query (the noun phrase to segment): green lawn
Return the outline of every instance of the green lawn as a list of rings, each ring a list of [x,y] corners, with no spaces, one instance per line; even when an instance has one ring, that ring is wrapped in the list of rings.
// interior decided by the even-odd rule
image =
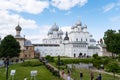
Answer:
[[[24,80],[25,75],[27,78],[27,80],[30,80],[31,79],[30,72],[32,70],[37,70],[38,72],[37,77],[36,75],[37,80],[58,80],[58,77],[54,76],[49,70],[48,71],[44,65],[43,65],[35,67],[28,67],[30,66],[26,67],[20,65],[22,64],[17,64],[9,66],[9,80],[10,78],[10,71],[14,69],[16,70],[16,71],[15,75],[14,80]],[[5,80],[5,74],[6,76],[5,72],[5,68],[0,68],[0,80]],[[62,80],[61,78],[60,80]]]
[[[76,80],[79,80],[79,73],[82,72],[84,76],[83,75],[83,80],[90,80],[90,70],[88,69],[74,69],[72,70],[71,71],[71,77]],[[112,75],[104,74],[102,74],[102,80],[114,80]],[[67,71],[69,70],[67,70],[65,65],[59,67],[62,68],[64,68],[66,75],[67,73]],[[93,72],[94,74],[94,78],[96,78],[98,76],[99,72]],[[55,63],[51,63],[51,64],[57,68],[56,64]],[[118,80],[118,78],[115,79]],[[62,70],[63,69],[61,69],[61,70]]]
[[[84,69],[74,69],[71,73],[72,78],[76,78],[74,79],[79,80],[79,73],[82,72],[83,74],[83,80],[90,80],[90,70]],[[113,77],[113,76],[106,74],[102,74],[102,80],[114,80]],[[93,72],[94,74],[94,78],[96,78],[98,76],[99,72]],[[118,80],[117,77],[116,80]]]

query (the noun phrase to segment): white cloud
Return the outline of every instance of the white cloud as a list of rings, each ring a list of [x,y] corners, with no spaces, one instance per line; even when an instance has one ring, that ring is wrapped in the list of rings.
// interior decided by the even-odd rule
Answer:
[[[83,6],[89,1],[87,0],[52,0],[52,4],[53,6],[58,8],[62,10],[68,10],[77,5],[82,6]]]
[[[38,26],[34,20],[26,19],[25,19],[19,15],[17,14],[11,14],[7,11],[0,10],[0,36],[3,37],[9,34],[15,35],[15,28],[18,24],[18,20],[19,18],[20,26],[24,29],[34,29],[38,28]]]
[[[49,12],[55,13],[56,11],[56,9],[54,8],[49,10],[51,11]]]
[[[27,19],[23,18],[22,15],[17,14],[13,13],[11,15],[11,11],[31,13],[32,14],[37,14],[41,13],[44,9],[49,7],[49,1],[47,0],[0,0],[0,35],[2,38],[7,35],[10,34],[14,35],[16,34],[15,29],[15,28],[18,24],[18,20],[20,25],[21,26],[23,31],[25,30],[26,34],[28,32],[28,31],[24,29],[35,29],[32,31],[36,31],[36,33],[32,32],[31,33],[31,34],[26,35],[26,38],[32,41],[32,43],[41,43],[43,38],[46,38],[47,37],[47,33],[49,29],[52,25],[50,25],[38,26],[35,20]],[[52,4],[53,6],[63,10],[68,10],[77,5],[82,6],[86,4],[87,2],[87,0],[52,0]],[[62,26],[61,28],[63,31],[65,36],[65,32],[67,31],[69,32],[71,27],[69,26]],[[55,8],[53,8],[52,12],[56,12]],[[68,15],[72,12],[68,11],[69,12],[65,15]]]
[[[42,39],[45,38],[47,38],[47,34],[49,29],[50,29],[50,26],[48,25],[42,25],[44,26],[40,26],[37,30],[37,33],[35,34],[26,35],[26,38],[32,41],[32,43],[42,43]]]
[[[110,3],[112,4],[109,4],[103,7],[103,11],[104,10],[103,12],[106,12],[109,11],[115,7],[115,3]]]
[[[103,12],[107,12],[113,9],[117,10],[117,12],[120,8],[120,1],[112,3],[111,3],[104,6],[103,8]]]
[[[44,9],[49,7],[49,2],[45,0],[44,1],[36,0],[0,0],[0,10],[11,10],[19,12],[25,12],[35,14],[41,13]]]

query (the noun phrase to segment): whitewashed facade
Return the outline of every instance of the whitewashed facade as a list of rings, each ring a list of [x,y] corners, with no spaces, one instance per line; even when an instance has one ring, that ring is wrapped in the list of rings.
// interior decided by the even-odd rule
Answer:
[[[102,54],[99,47],[97,47],[96,42],[93,38],[91,34],[87,31],[87,25],[82,25],[82,24],[79,20],[75,25],[71,27],[71,30],[68,34],[66,31],[64,39],[63,37],[63,31],[58,28],[60,27],[55,24],[52,26],[48,32],[48,38],[44,39],[43,38],[43,43],[41,44],[34,44],[35,50],[39,52],[42,57],[43,55],[43,57],[47,55],[56,56],[60,55],[61,56],[76,57],[78,57],[82,55],[83,57],[83,55],[86,56],[91,56],[96,53],[100,56],[102,56]]]

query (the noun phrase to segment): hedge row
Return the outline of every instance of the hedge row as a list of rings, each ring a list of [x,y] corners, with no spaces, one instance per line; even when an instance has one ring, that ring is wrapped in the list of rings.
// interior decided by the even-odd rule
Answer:
[[[102,67],[101,66],[102,63],[105,67],[111,60],[112,62],[111,58],[106,58],[96,57],[98,58],[93,58],[79,59],[63,59],[59,61],[61,62],[58,62],[58,60],[55,61],[56,65],[61,65],[72,64],[75,63],[73,64],[86,63],[92,63],[94,67],[98,68]]]
[[[39,61],[27,61],[22,63],[21,64],[21,65],[26,67],[31,66],[33,67],[42,65],[43,64]]]
[[[57,59],[55,62],[57,65],[59,64],[62,65],[70,64],[75,63],[73,64],[84,63],[92,63],[92,59],[86,58],[88,59],[66,59],[60,60],[60,61],[59,63]]]
[[[45,59],[41,58],[40,61],[43,62],[44,66],[45,65],[48,70],[51,70],[49,71],[53,73],[52,74],[56,76],[60,76],[59,72],[57,71],[59,70],[56,70],[50,65],[48,63]]]
[[[45,67],[51,71],[49,72],[53,72],[51,73],[56,76],[60,76],[58,70],[56,70],[51,66],[48,64],[44,65],[47,66]]]

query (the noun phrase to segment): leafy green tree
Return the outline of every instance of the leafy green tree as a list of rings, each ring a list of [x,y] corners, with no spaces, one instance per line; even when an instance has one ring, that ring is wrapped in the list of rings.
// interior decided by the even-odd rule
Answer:
[[[107,30],[104,35],[104,43],[105,41],[107,51],[113,52],[111,53],[113,54],[120,54],[120,46],[119,48],[120,44],[120,31],[116,32],[115,30]]]
[[[97,59],[98,58],[98,54],[93,54],[93,58]]]
[[[0,49],[1,47],[0,53],[0,57],[7,57],[7,56],[11,57],[15,57],[19,56],[20,50],[20,45],[18,41],[17,43],[17,40],[11,35],[7,35],[1,42]]]
[[[114,79],[115,80],[115,73],[118,73],[120,71],[120,67],[118,63],[116,62],[111,62],[107,65],[106,70],[113,73]]]
[[[54,62],[54,57],[52,57],[49,55],[48,55],[44,58],[47,60],[49,61],[47,62]]]

